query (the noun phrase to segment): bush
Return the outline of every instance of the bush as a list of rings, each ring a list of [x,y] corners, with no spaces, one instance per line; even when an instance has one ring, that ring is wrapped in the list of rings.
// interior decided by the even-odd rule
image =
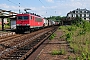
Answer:
[[[84,30],[80,30],[80,33],[79,31],[78,35],[82,35],[86,33],[86,31]]]
[[[69,26],[71,27],[68,27],[68,31],[73,31],[77,29],[73,26]]]
[[[67,42],[71,42],[72,38],[72,33],[68,33],[67,35],[66,33],[66,38]]]

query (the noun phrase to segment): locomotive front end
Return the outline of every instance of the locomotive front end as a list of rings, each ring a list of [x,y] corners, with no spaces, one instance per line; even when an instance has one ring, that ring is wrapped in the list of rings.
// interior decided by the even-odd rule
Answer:
[[[19,14],[17,15],[16,26],[16,31],[20,32],[24,32],[29,30],[30,26],[29,21],[29,15],[27,14]]]

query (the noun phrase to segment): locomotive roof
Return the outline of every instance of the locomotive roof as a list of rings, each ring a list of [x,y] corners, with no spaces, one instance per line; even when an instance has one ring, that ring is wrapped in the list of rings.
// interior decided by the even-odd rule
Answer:
[[[27,15],[32,15],[36,16],[41,17],[41,16],[34,13],[21,13],[23,14],[16,14],[19,15],[25,14],[24,15],[26,14]]]

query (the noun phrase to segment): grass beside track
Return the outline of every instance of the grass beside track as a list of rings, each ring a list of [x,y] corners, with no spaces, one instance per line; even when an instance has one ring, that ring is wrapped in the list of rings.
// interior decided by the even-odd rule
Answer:
[[[61,26],[60,25],[59,29],[64,31],[65,34],[61,37],[60,38],[62,38],[62,37],[65,38],[65,41],[66,39],[72,49],[74,50],[70,51],[76,54],[76,56],[75,60],[90,60],[90,23],[85,21],[81,24],[75,25]],[[72,60],[73,57],[70,57],[69,60]]]

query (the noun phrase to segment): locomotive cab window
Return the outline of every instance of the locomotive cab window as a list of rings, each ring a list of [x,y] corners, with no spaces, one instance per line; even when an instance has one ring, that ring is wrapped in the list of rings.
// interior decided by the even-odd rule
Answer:
[[[26,20],[30,18],[27,16],[23,16],[24,20]]]
[[[18,16],[17,19],[20,20],[26,20],[30,18],[27,16]]]
[[[22,16],[18,16],[17,18],[18,20],[22,20],[23,19]]]

